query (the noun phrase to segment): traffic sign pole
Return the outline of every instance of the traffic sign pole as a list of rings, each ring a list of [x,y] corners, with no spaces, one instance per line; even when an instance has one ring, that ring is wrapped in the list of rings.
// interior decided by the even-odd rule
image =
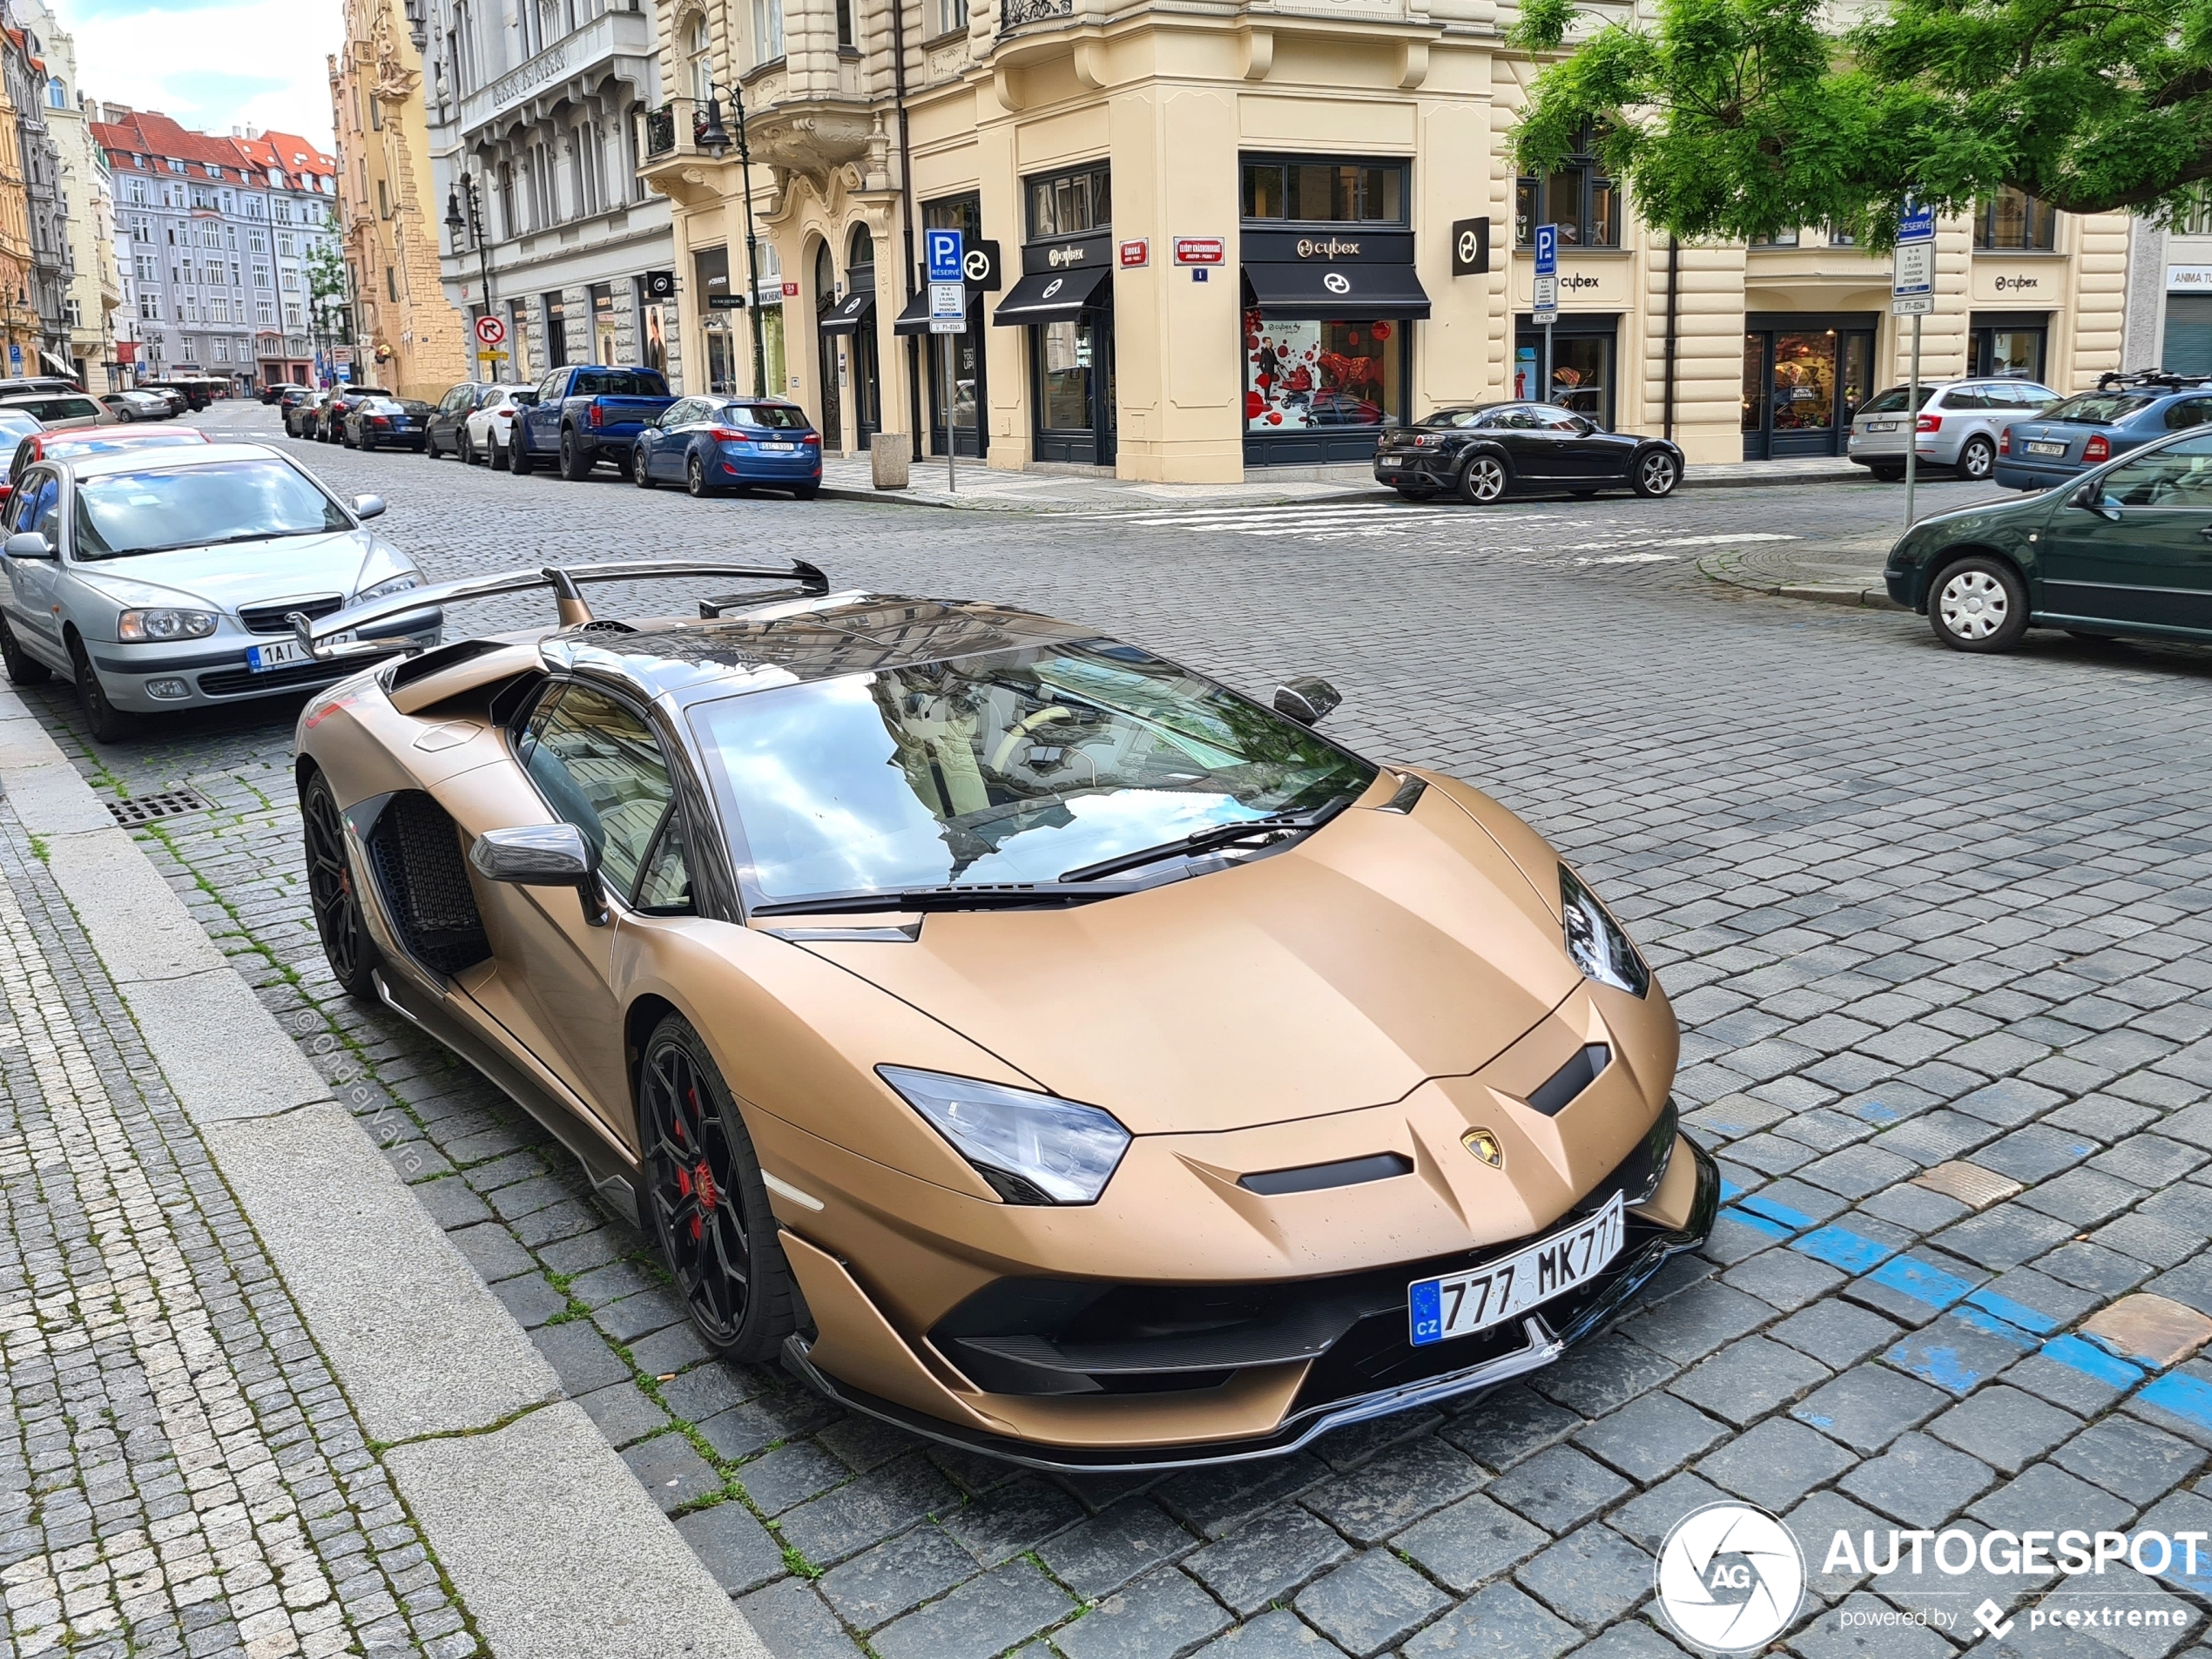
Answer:
[[[931,334],[944,339],[945,424],[948,492],[957,491],[956,440],[954,398],[955,348],[951,341],[964,335],[966,321],[965,253],[964,232],[957,228],[931,228],[924,230],[927,275],[931,294]]]
[[[1916,311],[1912,315],[1912,340],[1906,421],[1907,447],[1905,472],[1905,516],[1907,529],[1914,522],[1914,501],[1917,469],[1917,442],[1923,315]]]
[[[1933,307],[1936,269],[1934,212],[1907,199],[1900,213],[1893,259],[1892,315],[1912,315],[1912,327],[1905,421],[1905,516],[1908,529],[1914,521],[1923,319]]]
[[[1552,401],[1554,366],[1554,328],[1557,317],[1557,265],[1558,226],[1553,223],[1534,227],[1534,279],[1532,293],[1534,315],[1543,329],[1544,342],[1539,401],[1548,403]]]

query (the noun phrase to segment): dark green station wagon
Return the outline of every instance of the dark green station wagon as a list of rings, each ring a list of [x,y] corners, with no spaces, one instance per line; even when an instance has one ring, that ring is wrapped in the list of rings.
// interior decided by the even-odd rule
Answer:
[[[2023,499],[1992,502],[1932,516],[1910,528],[1892,550],[1884,575],[1892,600],[1928,615],[1938,639],[1957,650],[1986,652],[2012,649],[2032,624],[2085,634],[2212,639],[2212,433],[2199,430],[2136,449],[2063,484]]]

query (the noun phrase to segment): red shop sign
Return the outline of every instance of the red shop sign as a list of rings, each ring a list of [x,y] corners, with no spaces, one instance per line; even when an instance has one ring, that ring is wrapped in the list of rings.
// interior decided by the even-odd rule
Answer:
[[[1174,253],[1176,263],[1180,266],[1219,265],[1225,261],[1225,239],[1218,237],[1184,237],[1174,239]]]

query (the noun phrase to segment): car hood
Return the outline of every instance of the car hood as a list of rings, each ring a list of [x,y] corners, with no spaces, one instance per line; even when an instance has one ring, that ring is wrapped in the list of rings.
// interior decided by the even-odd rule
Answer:
[[[332,594],[350,597],[380,543],[368,531],[355,530],[144,555],[71,565],[71,575],[122,605],[166,604],[186,599],[234,613],[242,605],[260,605],[287,598]],[[395,570],[412,567],[388,548],[384,555]]]
[[[1056,1094],[1104,1107],[1134,1133],[1217,1132],[1396,1102],[1430,1077],[1471,1074],[1541,1021],[1582,982],[1564,951],[1557,914],[1485,830],[1433,788],[1410,814],[1355,807],[1286,851],[1219,872],[1067,910],[933,913],[913,943],[808,941],[806,947],[951,1027]]]

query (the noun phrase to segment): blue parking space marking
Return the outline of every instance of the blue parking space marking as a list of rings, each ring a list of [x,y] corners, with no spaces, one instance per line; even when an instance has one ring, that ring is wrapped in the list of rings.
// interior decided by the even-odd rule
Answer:
[[[2156,1379],[2134,1395],[2136,1401],[2158,1407],[2205,1428],[2212,1429],[2212,1386],[2199,1378],[2182,1372],[2171,1372]]]
[[[1750,1228],[1777,1241],[1787,1241],[1793,1236],[1792,1230],[1780,1224],[1737,1207],[1732,1207],[1723,1212],[1723,1218],[1737,1224]]]
[[[2037,1345],[2034,1336],[2013,1324],[1986,1312],[1970,1304],[1955,1310],[1955,1318],[1969,1327],[2000,1339],[2025,1352],[2033,1350]]]
[[[1885,1355],[1892,1364],[1953,1393],[1965,1396],[1989,1374],[1971,1362],[1959,1349],[1945,1344],[1899,1345]]]
[[[1838,1226],[1828,1225],[1807,1233],[1796,1240],[1791,1247],[1853,1275],[1866,1273],[1896,1252],[1893,1247]]]
[[[1778,1224],[1793,1232],[1812,1228],[1815,1224],[1813,1218],[1761,1195],[1754,1195],[1742,1200],[1736,1207],[1741,1211],[1749,1211]]]
[[[2114,1356],[2094,1344],[2077,1336],[2066,1334],[2044,1344],[2041,1352],[2047,1358],[2114,1387],[2124,1389],[2133,1387],[2145,1374],[2141,1369]]]
[[[1855,1115],[1863,1121],[1885,1126],[1893,1124],[1900,1121],[1900,1115],[1876,1100],[1869,1099],[1858,1103],[1854,1109]]]
[[[2009,1324],[2037,1336],[2047,1336],[2058,1328],[2058,1322],[2034,1309],[1986,1287],[1973,1291],[1966,1299],[1969,1305]]]
[[[1741,1185],[1723,1175],[1720,1179],[1720,1200],[1724,1204],[1730,1204],[1745,1190]]]
[[[1908,1256],[1899,1254],[1868,1276],[1872,1281],[1935,1308],[1947,1308],[1963,1298],[1974,1288],[1972,1284],[1937,1267]]]

